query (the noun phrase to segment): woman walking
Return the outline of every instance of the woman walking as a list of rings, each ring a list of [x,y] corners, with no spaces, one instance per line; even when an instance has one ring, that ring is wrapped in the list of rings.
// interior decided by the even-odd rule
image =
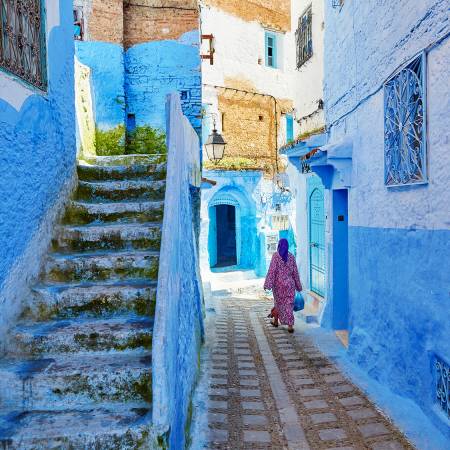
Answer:
[[[265,280],[264,289],[273,291],[275,303],[272,313],[273,321],[270,322],[274,327],[278,327],[280,321],[282,325],[287,325],[289,333],[293,333],[294,317],[293,313],[295,293],[296,291],[300,292],[302,288],[296,263],[295,257],[289,251],[289,245],[287,239],[280,239],[278,246],[278,251],[273,255],[268,273]]]

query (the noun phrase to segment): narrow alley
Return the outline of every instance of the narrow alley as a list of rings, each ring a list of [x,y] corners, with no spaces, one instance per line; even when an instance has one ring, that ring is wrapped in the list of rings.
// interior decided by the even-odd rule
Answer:
[[[273,328],[267,316],[273,302],[261,288],[261,280],[252,283],[234,282],[231,274],[220,289],[211,293],[207,325],[208,348],[205,354],[205,371],[200,389],[202,393],[197,400],[199,427],[208,424],[203,431],[195,430],[194,448],[227,449],[280,449],[304,450],[308,449],[375,450],[405,450],[414,448],[396,428],[388,417],[375,406],[362,391],[345,376],[333,360],[322,353],[307,332],[308,325],[297,320],[295,333],[291,336],[284,327]]]

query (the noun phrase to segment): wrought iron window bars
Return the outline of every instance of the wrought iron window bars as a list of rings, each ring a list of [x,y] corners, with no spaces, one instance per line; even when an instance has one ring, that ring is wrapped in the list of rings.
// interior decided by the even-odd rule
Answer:
[[[436,358],[435,364],[437,377],[436,384],[436,398],[437,402],[441,408],[446,414],[450,420],[450,366],[446,364],[442,359]]]
[[[302,16],[300,16],[298,24],[298,28],[295,34],[296,36],[297,60],[297,70],[307,61],[311,58],[313,53],[312,36],[312,7],[309,7]]]
[[[422,53],[393,76],[384,84],[384,142],[385,186],[400,186],[427,182],[426,139],[426,54]]]
[[[24,80],[30,84],[43,90],[47,88],[46,65],[46,54],[43,0],[0,0],[0,67]]]

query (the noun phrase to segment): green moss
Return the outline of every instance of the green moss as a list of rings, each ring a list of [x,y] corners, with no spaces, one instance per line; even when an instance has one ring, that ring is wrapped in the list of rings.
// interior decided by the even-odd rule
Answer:
[[[97,155],[102,156],[121,155],[125,153],[125,128],[123,125],[119,125],[112,129],[104,131],[96,128],[95,132],[95,136],[96,150]]]
[[[193,414],[193,407],[192,400],[191,400],[188,406],[187,416],[185,424],[185,430],[184,428],[185,434],[185,449],[189,449],[192,443],[191,432],[190,434],[192,424]]]
[[[94,351],[102,349],[105,350],[109,350],[113,349],[119,351],[130,349],[145,348],[143,349],[151,350],[152,346],[152,335],[149,333],[142,332],[144,333],[138,333],[130,337],[124,341],[119,342],[115,341],[114,337],[106,334],[101,336],[97,333],[92,333],[88,335],[84,334],[77,334],[73,337],[79,347],[89,351]]]
[[[269,164],[253,159],[237,157],[226,157],[216,164],[207,160],[204,164],[204,168],[208,170],[222,170],[237,171],[253,170],[257,170],[268,171],[271,167]]]
[[[138,380],[133,383],[132,390],[135,392],[143,399],[150,404],[152,401],[152,385],[151,374],[147,373]]]
[[[300,135],[297,136],[296,142],[304,140],[314,135],[323,133],[325,131],[325,127],[323,125],[322,127],[316,128],[300,134]]]
[[[167,154],[166,140],[166,136],[164,132],[147,125],[145,126],[139,126],[127,133],[126,154],[146,154],[163,155]]]

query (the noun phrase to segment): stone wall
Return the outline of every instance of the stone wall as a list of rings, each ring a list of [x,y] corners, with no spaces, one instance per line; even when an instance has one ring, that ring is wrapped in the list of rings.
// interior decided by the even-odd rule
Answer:
[[[227,13],[235,16],[247,22],[255,21],[260,23],[265,27],[285,32],[290,30],[291,0],[256,0],[250,1],[246,0],[242,1],[224,0],[206,0],[204,3],[208,6],[212,6]]]
[[[124,3],[124,44],[126,48],[130,47],[137,44],[151,41],[172,40],[178,40],[183,34],[199,28],[199,9],[197,0],[172,0],[169,2],[162,0],[131,0]]]
[[[203,102],[206,113],[203,124],[205,131],[211,129],[214,115],[216,116],[218,130],[224,134],[228,141],[227,156],[255,157],[259,160],[268,161],[273,165],[276,153],[275,147],[286,143],[285,113],[293,111],[293,80],[295,53],[290,25],[279,29],[277,35],[277,67],[266,67],[265,48],[265,32],[276,28],[273,24],[269,25],[260,14],[262,6],[282,12],[290,24],[290,6],[290,2],[245,3],[213,1],[202,7],[202,34],[213,34],[214,62],[213,66],[208,59],[202,63],[203,89]],[[209,41],[203,41],[202,54],[209,53]],[[275,120],[275,98],[277,103],[277,120]],[[226,124],[222,130],[222,118]]]
[[[48,86],[47,92],[42,92],[26,84],[17,78],[0,70],[0,146],[2,150],[0,158],[2,200],[0,202],[0,246],[2,253],[0,264],[0,348],[4,342],[5,333],[14,323],[16,316],[23,308],[21,301],[31,298],[27,288],[39,272],[41,259],[50,244],[54,221],[70,191],[76,153],[75,146],[74,69],[73,65],[74,49],[72,34],[73,23],[71,6],[64,0],[57,2],[48,0],[46,5]]]
[[[149,125],[155,128],[165,129],[165,96],[170,92],[177,91],[181,94],[183,110],[196,130],[200,133],[201,123],[201,80],[198,31],[199,27],[197,1],[191,0],[187,3],[176,0],[165,2],[158,0],[143,0],[137,1],[109,0],[105,2],[98,0],[76,0],[75,6],[82,7],[85,23],[85,40],[77,42],[76,55],[80,62],[91,69],[93,114],[95,119],[96,126],[102,130],[109,130],[121,126],[126,126],[129,121],[139,126]]]
[[[441,0],[382,2],[372,0],[365,2],[346,2],[341,10],[326,6],[325,65],[325,98],[326,120],[330,130],[330,144],[349,138],[353,140],[353,160],[352,187],[349,192],[350,356],[374,378],[400,395],[417,403],[428,417],[450,438],[448,419],[439,411],[435,401],[436,384],[434,363],[436,355],[449,363],[450,324],[448,320],[448,260],[450,229],[447,206],[450,202],[448,169],[450,133],[446,119],[450,97],[447,75],[450,69],[450,52],[448,12],[448,2]],[[400,67],[422,51],[426,52],[427,66],[428,184],[387,189],[384,183],[384,116],[383,83]]]

